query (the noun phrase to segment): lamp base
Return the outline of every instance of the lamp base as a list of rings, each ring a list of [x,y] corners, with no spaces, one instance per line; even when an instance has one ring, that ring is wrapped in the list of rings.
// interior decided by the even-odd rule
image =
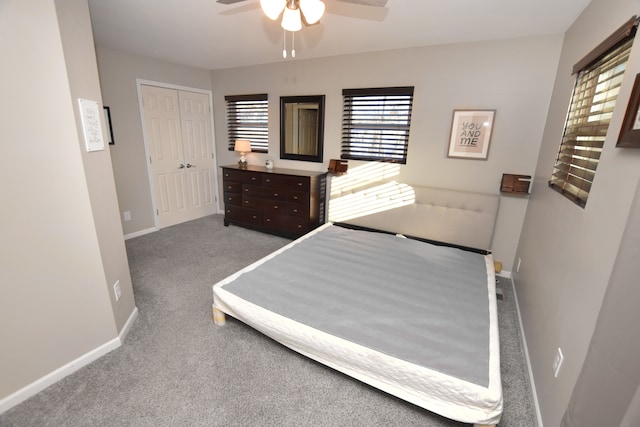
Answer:
[[[245,158],[241,158],[238,162],[238,167],[242,169],[246,169],[248,165],[248,164]]]

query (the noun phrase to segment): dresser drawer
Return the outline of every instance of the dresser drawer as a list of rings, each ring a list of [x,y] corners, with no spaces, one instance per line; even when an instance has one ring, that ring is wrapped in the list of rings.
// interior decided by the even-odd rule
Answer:
[[[290,191],[298,191],[308,193],[310,190],[310,182],[309,178],[305,177],[287,177],[287,189]]]
[[[243,197],[256,197],[274,200],[285,200],[285,191],[280,189],[276,187],[263,187],[245,184],[242,188]]]
[[[229,206],[225,206],[225,219],[242,222],[253,225],[262,225],[262,214],[259,210],[236,206],[231,205]]]
[[[223,177],[224,181],[234,181],[242,183],[249,183],[262,184],[262,174],[258,172],[238,170],[224,169],[223,172]]]
[[[292,217],[287,215],[271,214],[264,211],[263,222],[263,226],[284,231],[290,234],[296,234],[300,235],[305,233],[310,230],[308,218],[300,217]]]
[[[265,174],[263,178],[263,185],[269,187],[277,187],[288,190],[293,191],[298,191],[309,192],[310,188],[310,181],[308,177],[303,177],[280,175],[269,175]]]
[[[224,183],[224,192],[227,193],[235,193],[240,194],[242,189],[242,183],[238,182],[225,180]]]
[[[287,204],[283,202],[276,201],[270,200],[263,200],[262,205],[263,212],[273,214],[287,214]]]
[[[242,199],[242,195],[239,193],[237,194],[225,192],[224,195],[224,203],[227,204],[240,206],[242,203],[241,204]]]
[[[297,217],[304,217],[308,219],[310,211],[309,206],[304,204],[287,204],[286,207],[286,211],[287,215]]]
[[[258,209],[262,209],[266,202],[264,199],[258,197],[244,196],[243,195],[241,202],[241,206],[242,206],[246,208]]]
[[[287,202],[295,204],[308,204],[309,198],[309,193],[294,191],[288,191],[287,194],[286,198]]]

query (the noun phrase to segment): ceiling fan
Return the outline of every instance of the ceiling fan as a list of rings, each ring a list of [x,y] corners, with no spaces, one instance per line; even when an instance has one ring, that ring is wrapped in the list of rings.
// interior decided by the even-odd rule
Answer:
[[[323,15],[325,10],[325,3],[321,0],[260,0],[260,4],[265,15],[272,20],[276,20],[282,14],[281,27],[287,31],[293,32],[301,30],[303,21],[307,25],[312,25],[318,22]],[[340,2],[366,6],[379,7],[385,7],[388,0],[330,0]],[[249,0],[217,0],[217,3],[228,5],[243,2]]]
[[[295,32],[301,30],[303,21],[307,25],[312,25],[317,23],[323,15],[325,11],[325,3],[321,0],[260,0],[260,5],[266,16],[272,20],[276,20],[282,14],[281,26],[284,30],[283,51],[283,58],[287,58],[286,35],[287,31],[292,34],[291,39],[292,46],[291,51],[291,56],[295,58]],[[384,8],[389,0],[331,0],[352,4]],[[248,0],[217,0],[218,3],[227,5],[242,2]]]

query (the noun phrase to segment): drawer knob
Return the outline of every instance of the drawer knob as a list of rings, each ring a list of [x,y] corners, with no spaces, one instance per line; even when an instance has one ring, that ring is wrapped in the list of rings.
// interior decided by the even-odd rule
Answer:
[[[268,219],[267,217],[266,222],[270,222],[271,221],[269,217]]]
[[[278,197],[280,195],[278,193],[274,193],[274,197]]]
[[[248,204],[249,204],[249,201],[246,201],[243,203]]]
[[[258,217],[255,215],[253,215],[252,218],[255,219]]]
[[[255,181],[256,179],[256,177],[251,177],[251,180]]]
[[[304,184],[302,182],[298,182],[298,186],[302,186]]]
[[[294,209],[293,212],[296,213],[298,212],[298,209]]]
[[[293,196],[293,199],[296,200],[299,198],[297,196]]]
[[[274,209],[278,209],[280,207],[278,205],[274,205],[273,207]]]

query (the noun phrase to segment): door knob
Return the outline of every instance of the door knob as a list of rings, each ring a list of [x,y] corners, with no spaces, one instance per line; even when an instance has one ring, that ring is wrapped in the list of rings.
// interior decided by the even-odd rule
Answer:
[[[189,168],[196,167],[196,165],[192,165],[188,163],[187,163],[186,167]]]
[[[184,164],[180,164],[178,168],[179,169],[181,169],[185,167],[185,165]]]

